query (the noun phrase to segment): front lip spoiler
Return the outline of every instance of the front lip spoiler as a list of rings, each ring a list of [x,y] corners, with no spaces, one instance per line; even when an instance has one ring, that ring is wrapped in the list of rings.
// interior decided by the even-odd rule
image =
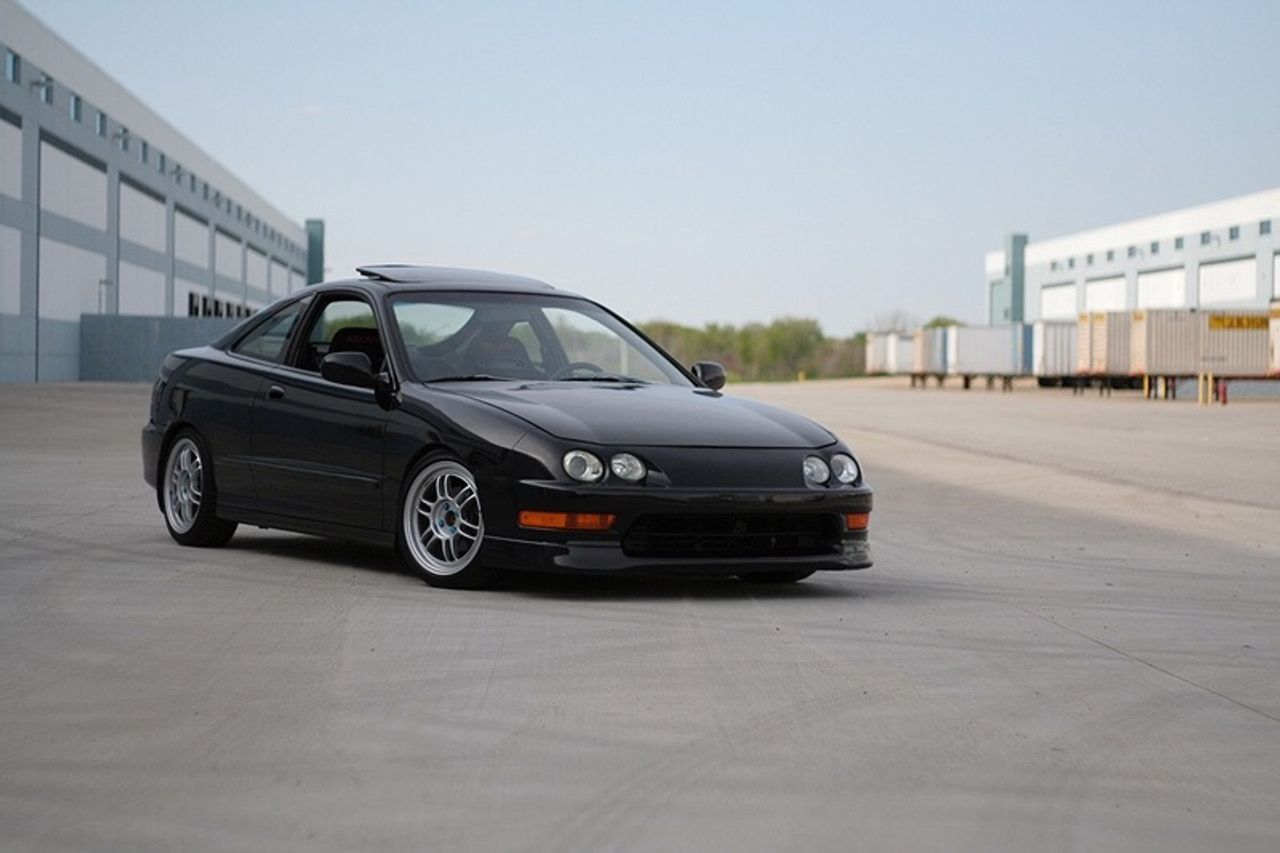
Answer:
[[[548,571],[583,574],[666,574],[720,576],[743,574],[760,571],[799,570],[845,571],[869,568],[872,564],[869,541],[864,533],[847,535],[842,540],[842,553],[810,556],[753,558],[735,560],[686,558],[639,558],[626,556],[619,540],[556,542],[486,536],[482,560],[497,568],[521,571]]]

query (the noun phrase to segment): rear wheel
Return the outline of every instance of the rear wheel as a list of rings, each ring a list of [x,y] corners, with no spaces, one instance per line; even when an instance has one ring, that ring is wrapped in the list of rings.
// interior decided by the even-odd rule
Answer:
[[[478,562],[478,558],[484,536],[484,521],[476,481],[470,471],[459,462],[445,457],[425,460],[415,468],[403,497],[399,540],[401,553],[407,564],[430,585],[445,588],[477,588],[492,578],[492,572]]]
[[[216,488],[214,479],[212,458],[199,435],[191,430],[185,430],[178,435],[170,446],[165,459],[163,479],[160,486],[162,504],[167,527],[172,538],[184,546],[215,547],[224,545],[233,537],[237,523],[220,519],[216,515]]]
[[[772,571],[745,573],[738,575],[741,580],[748,582],[771,584],[785,584],[798,582],[807,578],[814,574],[814,570],[794,570],[790,571]]]

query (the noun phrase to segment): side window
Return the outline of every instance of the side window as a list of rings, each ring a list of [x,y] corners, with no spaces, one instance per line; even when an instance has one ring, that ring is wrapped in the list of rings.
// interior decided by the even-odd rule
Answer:
[[[286,349],[292,333],[305,307],[307,300],[299,300],[284,307],[256,326],[232,348],[233,352],[248,357],[273,363],[278,362]]]
[[[306,343],[300,357],[299,368],[319,373],[321,362],[327,354],[339,352],[364,352],[369,358],[374,372],[383,369],[384,353],[372,308],[362,300],[350,297],[339,297],[328,302],[315,317],[305,337]]]

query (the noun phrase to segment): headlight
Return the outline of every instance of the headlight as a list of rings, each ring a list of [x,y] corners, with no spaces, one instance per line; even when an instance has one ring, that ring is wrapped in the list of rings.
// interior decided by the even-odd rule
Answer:
[[[644,478],[647,472],[644,463],[635,456],[629,453],[618,453],[611,458],[610,467],[613,474],[623,480],[630,483],[638,482]]]
[[[858,463],[851,456],[844,454],[835,454],[831,460],[831,467],[835,477],[842,484],[853,484],[859,477],[861,472]]]
[[[826,462],[816,456],[809,456],[804,459],[803,466],[804,476],[807,482],[817,485],[825,483],[830,477],[830,469]]]
[[[580,450],[572,450],[564,455],[562,463],[565,471],[570,477],[583,482],[596,482],[603,476],[604,468],[599,458],[588,452]]]

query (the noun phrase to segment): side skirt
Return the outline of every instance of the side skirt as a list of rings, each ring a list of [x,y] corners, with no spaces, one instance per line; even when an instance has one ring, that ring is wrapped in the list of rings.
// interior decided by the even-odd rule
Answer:
[[[389,532],[326,522],[320,522],[290,517],[219,506],[218,516],[223,519],[249,525],[282,530],[328,538],[360,542],[386,547],[393,547],[395,543],[395,535]]]

